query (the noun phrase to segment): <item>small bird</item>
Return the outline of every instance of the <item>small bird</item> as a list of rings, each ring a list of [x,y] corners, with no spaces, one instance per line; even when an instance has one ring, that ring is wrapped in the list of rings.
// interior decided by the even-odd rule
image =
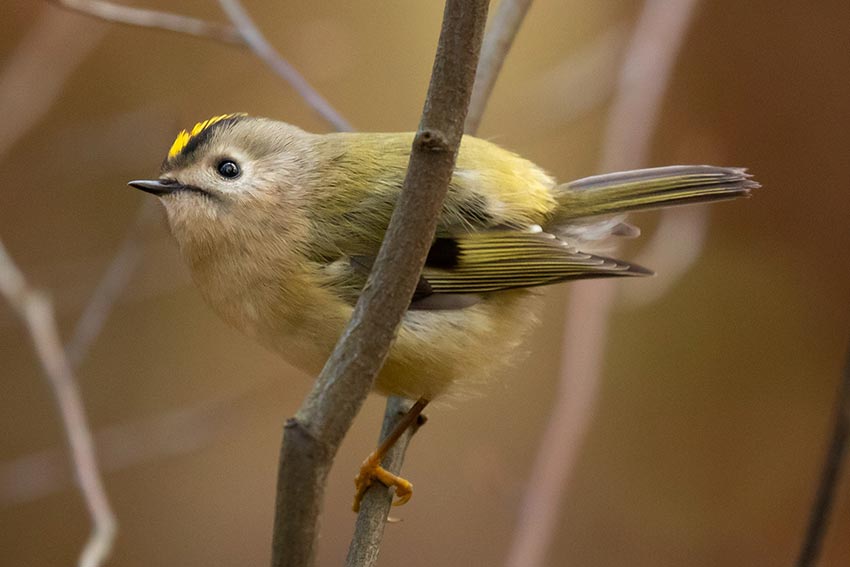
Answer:
[[[309,133],[284,122],[237,113],[212,117],[179,134],[166,156],[158,179],[130,181],[131,186],[156,195],[164,205],[170,229],[203,297],[224,320],[268,347],[305,372],[319,373],[346,325],[381,244],[406,174],[414,133]],[[418,400],[396,432],[412,424],[429,400],[473,391],[509,359],[535,322],[535,288],[573,279],[652,275],[646,268],[594,253],[613,237],[637,237],[639,230],[624,221],[627,212],[748,196],[757,185],[743,169],[708,166],[672,166],[600,175],[562,184],[533,163],[488,141],[465,135],[423,272],[386,363],[375,382],[376,392]],[[409,482],[380,468],[381,459],[393,441],[392,437],[365,460],[356,480],[355,510],[373,479],[396,488],[397,504],[407,502],[413,491]]]

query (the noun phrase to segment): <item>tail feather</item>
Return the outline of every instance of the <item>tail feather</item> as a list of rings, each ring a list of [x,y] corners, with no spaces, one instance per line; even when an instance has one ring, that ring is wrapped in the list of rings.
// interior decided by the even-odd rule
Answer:
[[[581,218],[695,203],[721,200],[749,196],[751,190],[759,186],[744,169],[709,166],[670,166],[599,175],[582,179],[558,187],[559,206],[551,225],[556,226]]]

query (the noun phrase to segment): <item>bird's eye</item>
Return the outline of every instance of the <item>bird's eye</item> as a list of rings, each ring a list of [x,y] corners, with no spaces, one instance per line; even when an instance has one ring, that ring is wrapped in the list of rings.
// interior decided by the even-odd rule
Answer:
[[[224,159],[218,163],[217,168],[218,173],[223,177],[228,179],[232,179],[237,177],[240,175],[241,171],[237,163],[232,160],[228,159]]]

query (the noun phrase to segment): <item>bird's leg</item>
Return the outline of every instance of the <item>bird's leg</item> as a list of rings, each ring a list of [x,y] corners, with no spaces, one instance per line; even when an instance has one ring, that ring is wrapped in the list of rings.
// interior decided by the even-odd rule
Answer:
[[[416,423],[429,400],[420,397],[396,425],[390,433],[370,455],[362,463],[359,474],[355,478],[356,493],[354,498],[353,509],[355,513],[359,511],[361,501],[374,480],[380,482],[388,487],[394,487],[397,499],[392,505],[403,505],[412,497],[412,484],[407,480],[388,471],[381,466],[381,462],[386,454],[404,433],[410,427]]]

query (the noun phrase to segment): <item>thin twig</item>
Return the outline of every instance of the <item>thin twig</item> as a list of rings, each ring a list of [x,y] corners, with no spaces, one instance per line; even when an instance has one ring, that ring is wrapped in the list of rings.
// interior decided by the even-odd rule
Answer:
[[[267,40],[238,0],[219,0],[220,5],[251,50],[262,60],[279,76],[292,86],[300,96],[330,124],[338,131],[352,131],[353,127],[329,103],[289,62],[282,57]]]
[[[47,1],[62,8],[112,23],[172,32],[193,36],[236,45],[248,46],[238,31],[232,26],[162,11],[147,9],[136,8],[99,0],[49,0]]]
[[[466,120],[465,131],[469,134],[476,134],[488,102],[506,57],[512,45],[516,35],[533,0],[503,0],[498,6],[495,14],[492,18],[484,38],[474,86],[469,109]]]
[[[346,567],[373,567],[377,561],[384,530],[394,494],[392,489],[375,484],[374,489],[368,491],[364,497],[357,519],[346,562]],[[381,464],[385,469],[395,474],[399,474],[403,463],[406,450],[419,425],[418,424],[406,430],[388,452]],[[412,406],[412,402],[403,398],[392,396],[388,398],[379,442],[392,432],[396,425]]]
[[[240,390],[228,392],[218,398],[205,400],[146,417],[109,425],[94,431],[93,435],[101,469],[105,473],[122,470],[163,459],[197,451],[213,443],[227,433],[239,429],[245,416],[256,415],[258,391],[268,390],[273,382],[259,385],[250,384]],[[60,446],[40,450],[0,463],[0,508],[7,506],[35,501],[65,489],[75,481],[64,462],[66,452]]]
[[[293,419],[287,421],[281,450],[272,556],[272,566],[308,566],[314,564],[318,521],[328,469],[341,441],[371,388],[409,303],[435,231],[436,223],[453,169],[471,92],[487,10],[487,0],[447,0],[431,81],[418,132],[415,136],[404,184],[372,272],[355,307],[352,318],[308,397]]]
[[[847,357],[842,377],[839,383],[835,408],[835,414],[829,449],[825,458],[816,497],[813,503],[806,532],[799,556],[795,563],[796,567],[814,567],[819,557],[822,543],[827,531],[831,510],[833,505],[842,467],[850,436],[850,347],[848,347]]]
[[[340,131],[352,131],[352,127],[304,77],[272,47],[253,22],[247,12],[238,0],[219,0],[220,5],[232,22],[232,26],[166,12],[130,7],[99,0],[47,0],[55,5],[108,22],[152,29],[156,29],[209,39],[247,48],[257,56],[276,74],[282,78],[300,95],[303,100],[334,128]]]
[[[92,532],[79,560],[80,567],[96,567],[102,564],[110,553],[117,527],[116,521],[106,494],[98,467],[93,443],[79,389],[70,364],[63,349],[50,301],[44,294],[31,288],[0,241],[0,291],[25,323],[58,405],[69,445],[77,479],[93,522]]]
[[[558,508],[573,472],[575,463],[594,412],[601,382],[604,352],[607,339],[607,324],[616,293],[612,282],[583,281],[573,284],[567,309],[567,327],[564,340],[565,354],[562,364],[560,392],[551,413],[520,510],[516,532],[505,564],[510,567],[535,567],[543,564],[558,523]],[[647,0],[634,30],[621,71],[604,138],[600,171],[640,167],[649,155],[651,138],[656,128],[661,104],[681,45],[699,0]],[[564,443],[565,435],[572,441]]]
[[[126,234],[118,250],[103,274],[77,322],[71,337],[66,346],[66,353],[73,367],[77,369],[86,357],[91,347],[99,336],[117,301],[126,288],[141,260],[144,250],[144,244],[142,240],[142,231],[150,221],[155,209],[155,201],[146,199],[139,207],[135,219]]]
[[[65,356],[51,303],[45,295],[31,288],[0,240],[0,291],[27,326],[32,341],[59,408],[71,454],[74,472],[93,523],[92,532],[80,555],[79,564],[83,567],[98,567],[109,556],[117,529],[117,523],[104,489],[78,387],[70,364]],[[5,113],[9,118],[0,136],[0,157],[27,132],[42,119],[57,98],[67,79],[98,43],[104,34],[82,23],[68,22],[47,11],[19,45],[0,76],[0,109],[15,109]],[[57,72],[45,75],[42,70],[49,65],[56,65]],[[40,88],[30,88],[37,83]]]

